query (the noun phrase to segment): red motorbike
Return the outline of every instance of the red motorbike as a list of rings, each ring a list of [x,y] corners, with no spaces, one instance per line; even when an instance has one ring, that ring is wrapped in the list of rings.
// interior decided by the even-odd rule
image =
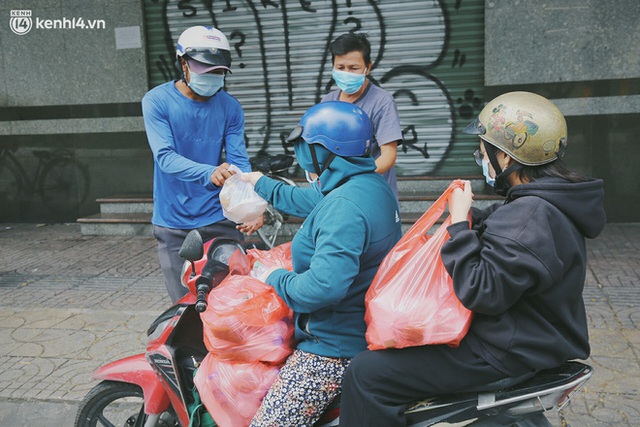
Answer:
[[[189,288],[189,294],[163,313],[152,323],[147,332],[148,339],[146,352],[116,361],[101,367],[94,372],[93,377],[101,381],[85,397],[80,404],[74,427],[119,426],[160,427],[186,427],[190,425],[190,410],[194,404],[194,373],[207,353],[203,340],[203,325],[199,314],[207,308],[207,294],[229,274],[229,260],[236,251],[245,252],[244,246],[233,240],[218,238],[204,244],[199,233],[195,230],[187,236],[179,254],[187,260],[182,276],[184,285]],[[461,394],[431,397],[416,403],[406,411],[409,427],[445,426],[449,425],[481,427],[496,426],[551,426],[543,412],[561,409],[592,375],[592,367],[578,362],[567,362],[556,369],[540,372],[533,377],[509,378]],[[337,426],[339,421],[339,400],[337,398],[314,427]]]

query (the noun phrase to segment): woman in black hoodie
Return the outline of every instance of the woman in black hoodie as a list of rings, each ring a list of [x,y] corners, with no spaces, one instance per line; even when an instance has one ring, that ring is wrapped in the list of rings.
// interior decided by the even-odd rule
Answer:
[[[566,120],[556,106],[544,97],[528,92],[510,92],[502,95],[489,102],[465,132],[480,135],[480,148],[473,154],[488,183],[507,200],[484,210],[472,208],[472,193],[470,183],[454,191],[449,202],[452,223],[448,229],[450,237],[441,252],[444,265],[452,277],[454,289],[462,304],[475,313],[470,329],[458,348],[441,345],[414,347],[397,350],[365,351],[352,360],[344,379],[340,426],[405,426],[404,410],[414,401],[429,395],[460,392],[508,377],[515,377],[558,366],[567,360],[588,358],[590,352],[586,314],[582,295],[587,267],[585,238],[595,238],[605,226],[603,181],[586,177],[565,167],[560,160],[567,146]],[[472,213],[471,230],[467,218],[470,208]]]

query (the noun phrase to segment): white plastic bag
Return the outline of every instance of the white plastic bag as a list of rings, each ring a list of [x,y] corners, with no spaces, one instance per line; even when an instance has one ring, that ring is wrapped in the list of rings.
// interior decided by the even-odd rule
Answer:
[[[226,180],[220,192],[219,196],[223,211],[225,217],[237,223],[247,223],[255,220],[263,213],[267,206],[267,202],[263,199],[255,192],[252,183],[241,180],[242,171],[234,165],[230,165],[229,170],[236,173]]]

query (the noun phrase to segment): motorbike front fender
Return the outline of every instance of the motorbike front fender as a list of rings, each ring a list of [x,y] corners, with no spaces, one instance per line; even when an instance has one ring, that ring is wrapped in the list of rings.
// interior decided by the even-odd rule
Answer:
[[[123,382],[137,385],[142,388],[145,402],[145,413],[149,415],[154,414],[159,414],[165,411],[169,408],[170,400],[168,395],[162,384],[146,359],[144,354],[139,354],[112,362],[97,369],[93,374],[93,378],[99,380],[106,380]]]

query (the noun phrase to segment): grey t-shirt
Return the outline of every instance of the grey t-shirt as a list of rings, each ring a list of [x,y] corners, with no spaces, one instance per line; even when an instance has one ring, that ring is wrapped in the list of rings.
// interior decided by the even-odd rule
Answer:
[[[374,136],[374,144],[372,144],[372,155],[376,160],[380,155],[380,146],[402,140],[402,134],[397,107],[393,96],[370,81],[364,92],[354,103],[365,111],[372,121]],[[397,199],[398,193],[395,166],[386,171],[383,175],[387,180],[391,187]],[[322,98],[321,102],[339,100],[339,96],[341,91],[338,89],[327,94]]]

